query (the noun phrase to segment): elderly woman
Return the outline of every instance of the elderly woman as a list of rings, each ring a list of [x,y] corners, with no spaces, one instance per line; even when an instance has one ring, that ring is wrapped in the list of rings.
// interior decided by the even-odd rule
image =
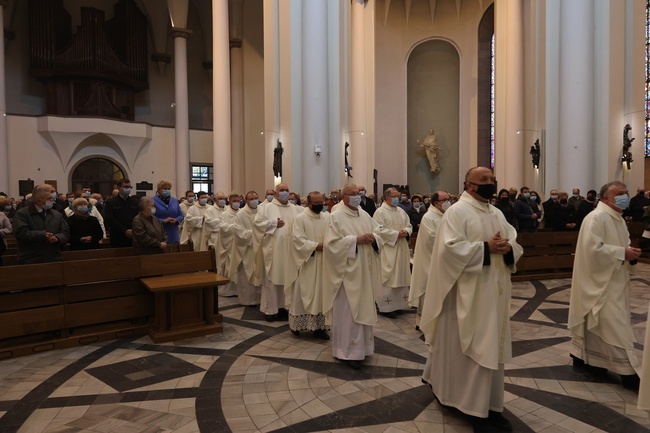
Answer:
[[[172,185],[170,181],[162,179],[157,183],[157,192],[153,199],[154,204],[156,208],[156,217],[161,224],[167,235],[167,240],[169,244],[180,243],[179,226],[183,221],[184,216],[178,200],[171,195],[171,189]]]
[[[68,224],[70,228],[70,250],[79,250],[98,249],[100,240],[103,238],[103,231],[98,219],[89,213],[89,202],[84,198],[80,198],[73,199],[72,206],[73,213],[68,217]]]
[[[2,266],[2,256],[7,248],[5,237],[11,234],[13,230],[10,221],[5,212],[9,212],[7,208],[11,208],[11,204],[10,200],[3,196],[0,196],[0,216],[0,266]]]
[[[159,219],[153,216],[158,212],[153,199],[146,197],[141,197],[139,204],[139,214],[133,219],[132,226],[132,241],[135,252],[139,255],[157,254],[163,253],[166,246],[167,236]]]

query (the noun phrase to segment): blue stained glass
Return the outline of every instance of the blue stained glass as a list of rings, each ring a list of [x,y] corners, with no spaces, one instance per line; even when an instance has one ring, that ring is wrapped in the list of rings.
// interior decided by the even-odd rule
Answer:
[[[644,153],[646,157],[650,156],[650,0],[646,0],[646,5],[646,46],[645,63],[646,61],[645,70],[645,99],[646,104],[645,123],[645,149]]]

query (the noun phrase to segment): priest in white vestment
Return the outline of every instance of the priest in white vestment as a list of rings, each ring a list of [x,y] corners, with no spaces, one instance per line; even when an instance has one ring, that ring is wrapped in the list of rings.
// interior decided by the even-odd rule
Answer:
[[[382,249],[381,256],[381,277],[376,296],[376,302],[380,313],[388,317],[396,318],[396,313],[403,309],[408,309],[409,287],[411,277],[410,262],[409,239],[412,233],[412,227],[408,214],[398,206],[400,193],[396,188],[388,188],[384,193],[382,205],[376,210],[373,217],[386,232],[387,242]]]
[[[631,323],[629,290],[630,286],[630,263],[640,256],[641,250],[630,246],[629,232],[621,213],[630,205],[625,184],[615,181],[604,185],[600,192],[601,199],[596,208],[585,217],[581,226],[576,248],[571,290],[568,325],[572,339],[572,356],[574,366],[588,368],[602,372],[606,369],[620,375],[624,386],[631,389],[639,389],[639,378],[637,374],[641,365],[634,352],[635,337]]]
[[[330,223],[326,231],[324,255],[325,285],[324,289],[332,294],[324,300],[330,300],[331,306],[326,305],[324,310],[332,329],[332,352],[334,357],[348,362],[352,368],[359,369],[364,358],[374,353],[374,341],[373,328],[377,320],[375,301],[376,290],[380,281],[381,263],[379,252],[385,241],[382,235],[381,226],[359,207],[361,200],[358,187],[354,185],[348,185],[343,188],[343,205],[330,215]]]
[[[425,293],[428,279],[430,274],[430,267],[432,259],[433,248],[443,214],[451,206],[449,193],[442,191],[438,191],[432,195],[430,207],[422,218],[417,236],[415,245],[409,295],[409,304],[414,307],[418,307],[416,318],[416,329],[419,330]],[[432,274],[435,279],[435,272]]]
[[[276,187],[274,200],[258,210],[254,223],[255,229],[255,243],[260,246],[263,257],[264,265],[262,277],[262,295],[260,309],[266,316],[266,321],[288,320],[288,312],[286,309],[284,288],[296,279],[297,271],[291,260],[293,224],[297,215],[301,213],[301,209],[288,203],[290,191],[286,184],[280,184]]]
[[[198,192],[198,202],[189,208],[185,220],[183,234],[181,238],[181,244],[187,243],[191,239],[194,251],[204,251],[208,250],[208,245],[209,235],[218,224],[218,216],[215,211],[213,206],[207,205],[208,195],[206,192]]]
[[[236,287],[239,303],[245,306],[259,306],[261,299],[261,275],[264,264],[262,254],[257,254],[257,249],[254,244],[254,221],[259,205],[258,194],[254,191],[249,191],[245,197],[245,206],[237,212],[234,221],[234,235],[228,274],[232,284]]]
[[[331,291],[323,291],[323,252],[325,231],[329,223],[330,214],[323,211],[325,199],[323,194],[319,192],[311,192],[307,197],[307,207],[296,217],[293,227],[292,239],[293,243],[293,266],[299,271],[296,280],[285,288],[286,303],[289,307],[289,327],[293,334],[299,336],[301,331],[313,331],[314,337],[326,340],[331,339],[326,331],[330,329],[323,314],[325,305],[331,305],[331,299],[326,300],[325,296],[331,297]]]
[[[496,190],[492,170],[484,167],[476,167],[468,171],[465,180],[465,191],[457,202],[446,211],[441,221],[434,247],[429,274],[436,276],[428,279],[422,318],[420,326],[430,351],[422,379],[429,383],[434,394],[442,405],[452,406],[471,416],[478,431],[494,427],[508,429],[509,423],[502,414],[504,401],[504,366],[511,358],[510,308],[511,292],[511,273],[515,272],[515,263],[524,251],[516,242],[517,233],[500,211],[488,203]]]
[[[228,199],[228,203],[225,211],[220,215],[219,230],[219,235],[215,246],[217,273],[225,277],[229,277],[229,265],[234,234],[234,221],[239,209],[240,203],[240,198],[239,194],[235,192],[230,192]],[[220,296],[231,297],[237,296],[237,290],[234,284],[230,283],[220,286],[218,292]]]
[[[273,189],[267,189],[265,193],[265,199],[260,202],[258,208],[260,211],[263,207],[272,202],[275,197],[275,190]]]
[[[193,206],[196,201],[196,195],[191,189],[185,192],[185,200],[179,204],[183,217],[183,221],[179,225],[179,233],[180,239],[183,239],[182,233],[183,233],[184,220],[187,214],[188,209]]]

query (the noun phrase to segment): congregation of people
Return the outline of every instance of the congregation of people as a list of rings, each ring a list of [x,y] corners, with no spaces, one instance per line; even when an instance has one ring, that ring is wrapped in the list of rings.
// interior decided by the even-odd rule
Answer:
[[[231,281],[218,289],[221,296],[236,297],[243,307],[259,309],[267,322],[287,321],[291,332],[298,337],[308,332],[316,339],[331,340],[333,356],[356,370],[363,368],[363,360],[375,352],[373,330],[379,314],[391,319],[412,308],[416,310],[415,328],[421,331],[430,350],[423,376],[441,405],[452,407],[471,417],[476,426],[487,431],[510,431],[509,423],[501,413],[504,408],[504,366],[511,358],[510,316],[511,276],[524,249],[517,243],[517,234],[542,230],[579,231],[569,313],[573,365],[595,374],[611,371],[620,375],[624,386],[638,390],[640,363],[633,354],[634,340],[630,321],[629,270],[642,251],[631,247],[625,221],[650,221],[650,199],[642,187],[631,200],[623,183],[612,182],[583,196],[577,188],[570,194],[553,189],[546,200],[526,186],[496,191],[496,182],[489,168],[475,167],[466,174],[463,193],[458,197],[442,190],[429,194],[412,194],[407,190],[387,188],[378,201],[361,185],[351,184],[325,192],[313,191],[301,196],[282,183],[266,190],[262,198],[255,191],[212,194],[188,191],[179,200],[172,195],[172,182],[161,180],[153,197],[135,197],[129,179],[118,180],[113,196],[106,198],[85,188],[78,193],[58,194],[50,184],[39,185],[19,203],[0,194],[0,236],[15,235],[18,247],[18,265],[60,261],[63,245],[73,249],[94,249],[107,242],[112,247],[133,248],[137,254],[158,254],[188,242],[197,252],[215,248],[216,271]],[[412,237],[416,238],[414,249],[409,246]],[[650,224],[645,233],[650,240]]]

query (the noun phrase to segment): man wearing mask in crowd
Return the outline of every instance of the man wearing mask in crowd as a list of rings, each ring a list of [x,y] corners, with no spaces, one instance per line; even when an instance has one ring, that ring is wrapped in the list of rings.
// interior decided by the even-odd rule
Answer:
[[[303,209],[289,204],[289,187],[285,184],[279,184],[276,188],[274,200],[258,210],[255,220],[255,242],[261,248],[264,259],[264,271],[262,275],[262,297],[260,307],[260,311],[264,313],[267,321],[288,320],[288,312],[285,307],[285,287],[296,279],[297,270],[292,264],[290,259],[293,246],[291,238],[295,219]]]
[[[520,194],[514,204],[514,212],[517,222],[518,232],[525,233],[531,233],[536,231],[536,223],[538,216],[532,209],[529,202],[530,198],[530,191],[528,187],[525,186],[520,189]]]
[[[414,307],[417,307],[416,322],[416,329],[419,330],[424,298],[426,289],[434,243],[438,233],[438,229],[444,213],[451,206],[449,193],[443,191],[437,191],[431,198],[432,204],[422,218],[416,242],[413,260],[412,274],[410,283],[409,304]]]
[[[332,190],[331,188],[330,197],[328,201],[327,199],[326,206],[330,213],[334,212],[334,206],[338,204],[340,201],[340,192],[338,188],[333,188]]]
[[[275,197],[275,190],[273,189],[267,189],[265,193],[265,200],[261,201],[259,204],[260,211],[263,207],[272,202]]]
[[[580,202],[584,201],[584,197],[580,195],[580,189],[578,188],[574,188],[572,192],[572,196],[568,198],[568,203],[572,206],[577,210],[580,203]]]
[[[188,209],[184,222],[184,227],[181,239],[181,244],[187,243],[191,239],[194,251],[206,251],[208,248],[208,241],[213,230],[218,230],[218,226],[219,216],[214,206],[208,205],[208,194],[202,191],[197,194],[199,201]]]
[[[372,217],[376,210],[376,206],[373,200],[369,199],[367,196],[367,191],[364,185],[359,185],[359,194],[361,197],[361,202],[360,207],[365,211]]]
[[[589,213],[595,209],[597,202],[596,198],[598,193],[594,190],[589,190],[587,194],[586,199],[581,202],[578,207],[577,216],[577,222],[578,226],[581,226],[583,220]]]
[[[96,208],[99,213],[103,216],[104,212],[105,203],[103,198],[101,194],[97,193],[92,193],[90,196],[89,203]]]
[[[229,201],[227,208],[220,216],[219,229],[219,236],[215,248],[217,264],[217,273],[225,277],[229,277],[230,261],[231,252],[234,235],[234,225],[235,219],[240,207],[239,194],[235,192],[231,192],[228,197]],[[222,296],[231,297],[237,296],[237,288],[230,282],[219,287],[218,293]]]
[[[384,201],[372,218],[381,226],[386,242],[382,249],[381,256],[381,273],[380,282],[376,294],[376,301],[379,312],[387,317],[394,318],[400,310],[408,308],[409,283],[411,278],[410,263],[409,240],[413,230],[407,213],[399,206],[400,194],[396,188],[388,188],[384,193]]]
[[[33,202],[17,211],[14,217],[13,226],[18,248],[17,255],[17,261],[19,265],[62,261],[61,249],[70,239],[69,227],[63,215],[52,209],[57,196],[53,186],[46,184],[36,186],[32,193]]]
[[[233,246],[229,265],[230,269],[228,274],[231,281],[236,287],[239,303],[245,306],[259,306],[261,298],[261,275],[264,264],[262,254],[257,254],[258,251],[254,242],[254,220],[259,208],[259,199],[256,191],[250,191],[245,195],[246,203],[245,207],[237,212],[234,222],[234,233]]]
[[[640,249],[631,247],[628,230],[622,214],[629,204],[626,185],[618,181],[612,181],[601,188],[601,200],[594,211],[585,217],[577,241],[571,288],[568,324],[572,339],[571,357],[575,367],[585,368],[597,373],[604,373],[608,370],[621,376],[623,386],[638,391],[640,363],[634,352],[636,339],[631,323],[630,300],[630,266],[642,254]]]
[[[333,300],[331,308],[324,308],[328,322],[332,327],[332,353],[335,358],[345,361],[354,369],[360,369],[363,360],[374,353],[374,341],[373,328],[377,321],[375,302],[375,293],[380,281],[380,262],[379,251],[384,242],[379,224],[365,212],[358,209],[361,201],[358,186],[351,184],[343,187],[343,205],[331,214],[325,237],[324,264],[324,291],[332,294]]]
[[[544,215],[545,225],[545,227],[550,227],[550,224],[547,224],[548,220],[549,213],[558,199],[559,193],[557,189],[552,189],[550,192],[549,199],[546,201],[542,203]]]
[[[397,206],[398,206],[407,213],[411,208],[412,206],[408,192],[409,191],[403,190],[398,195],[399,198]]]
[[[110,240],[111,247],[132,247],[132,222],[134,217],[139,214],[139,200],[135,196],[131,196],[132,187],[129,179],[122,179],[117,181],[118,195],[106,201],[104,210],[105,218],[105,222],[110,228],[111,235]]]
[[[306,209],[296,217],[293,227],[292,240],[293,244],[292,265],[298,270],[297,279],[285,288],[286,301],[289,308],[289,327],[293,334],[297,336],[303,331],[312,331],[315,338],[326,340],[331,339],[326,331],[329,330],[323,313],[331,304],[331,291],[323,291],[323,254],[325,229],[329,223],[330,213],[323,212],[324,202],[324,194],[315,191],[308,194],[308,204]]]

